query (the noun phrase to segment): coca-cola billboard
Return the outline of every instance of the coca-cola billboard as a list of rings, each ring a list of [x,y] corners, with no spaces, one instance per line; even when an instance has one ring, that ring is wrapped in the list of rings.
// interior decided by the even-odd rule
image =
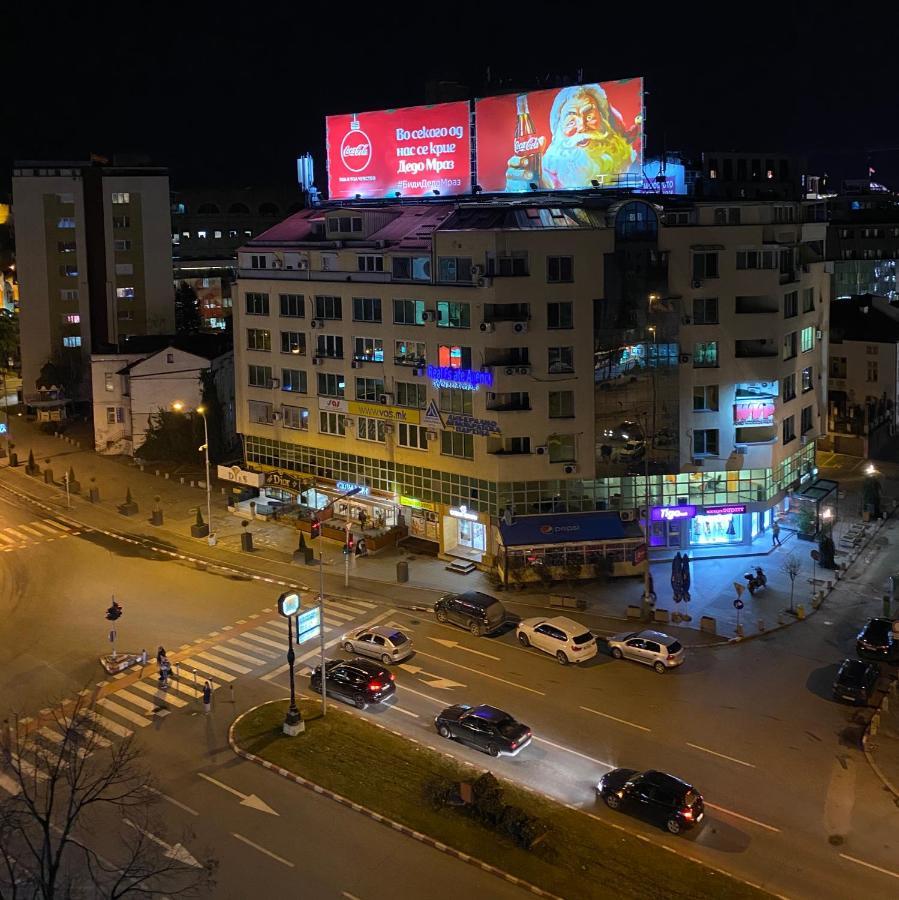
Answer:
[[[512,192],[533,190],[561,190],[590,188],[594,182],[612,187],[628,183],[626,176],[640,176],[643,151],[643,79],[633,79],[490,97],[476,100],[475,110],[477,182],[485,192]]]
[[[332,116],[326,117],[328,176],[328,193],[331,200],[344,199],[386,197],[399,193],[403,197],[442,195],[468,193],[471,186],[471,143],[469,102],[460,101],[444,104]]]

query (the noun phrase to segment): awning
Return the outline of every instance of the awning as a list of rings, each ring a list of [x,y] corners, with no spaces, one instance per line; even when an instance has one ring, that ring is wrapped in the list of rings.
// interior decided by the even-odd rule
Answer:
[[[516,517],[510,526],[501,521],[499,527],[502,543],[508,547],[514,547],[564,543],[579,543],[614,540],[640,537],[639,528],[628,528],[616,510],[575,514],[522,516]]]

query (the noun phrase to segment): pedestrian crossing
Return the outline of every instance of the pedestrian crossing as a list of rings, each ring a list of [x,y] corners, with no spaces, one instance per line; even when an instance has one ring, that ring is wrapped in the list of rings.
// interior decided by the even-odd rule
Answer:
[[[28,547],[39,543],[43,543],[75,536],[90,529],[79,523],[60,515],[56,515],[27,523],[4,527],[0,527],[0,552],[10,552]]]
[[[138,680],[129,681],[125,672],[120,687],[97,699],[93,706],[82,710],[88,724],[80,729],[89,739],[88,746],[99,749],[119,739],[129,738],[170,712],[181,710],[195,712],[200,709],[205,681],[210,681],[213,693],[243,677],[273,678],[286,671],[287,623],[274,609],[268,609],[227,630],[223,629],[217,640],[186,650],[174,663],[167,688],[160,688],[156,666],[152,662],[141,670]],[[327,599],[323,616],[326,648],[338,644],[346,632],[367,627],[395,615],[395,611],[363,600],[347,599]],[[49,724],[35,730],[30,738],[40,747],[52,747],[62,741],[61,735]],[[299,672],[305,668],[302,664],[320,652],[320,638],[316,636],[296,646]],[[0,777],[0,795],[15,793],[18,787],[9,777]],[[47,777],[23,757],[21,763],[23,772],[41,780]]]

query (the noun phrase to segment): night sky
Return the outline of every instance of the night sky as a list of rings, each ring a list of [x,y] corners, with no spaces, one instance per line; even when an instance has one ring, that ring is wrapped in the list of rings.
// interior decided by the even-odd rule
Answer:
[[[415,3],[228,3],[29,5],[34,12],[4,13],[5,35],[0,39],[5,100],[0,145],[0,193],[8,190],[12,159],[87,158],[88,154],[142,153],[171,169],[174,188],[200,184],[270,184],[294,180],[296,155],[309,149],[315,155],[317,184],[324,188],[324,114],[424,103],[428,80],[445,79],[468,84],[472,95],[539,86],[549,74],[573,83],[580,68],[585,80],[604,80],[643,74],[647,79],[648,154],[669,150],[738,149],[806,153],[811,172],[861,178],[870,162],[883,182],[899,184],[899,109],[896,68],[897,15],[884,4],[869,4],[854,21],[830,14],[824,3],[731,4],[721,3],[613,4],[497,2]],[[126,5],[142,10],[139,16],[121,12]]]

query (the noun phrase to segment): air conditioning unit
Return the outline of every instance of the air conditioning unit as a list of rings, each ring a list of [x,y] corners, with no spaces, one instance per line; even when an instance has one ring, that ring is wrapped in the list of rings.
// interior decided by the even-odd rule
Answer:
[[[634,510],[629,510],[620,510],[619,514],[621,521],[626,522],[633,522],[636,518]]]
[[[519,366],[517,369],[517,374],[524,375],[529,374],[530,370],[530,366]]]
[[[682,324],[685,325],[691,325],[692,323],[692,318],[689,316],[683,316],[682,319]]]
[[[437,321],[437,312],[434,310],[427,310],[422,313],[422,320],[426,322]]]
[[[823,331],[817,328],[816,333],[816,339],[819,340],[819,341],[823,339]]]
[[[679,356],[679,363],[688,363],[690,360],[690,354],[686,353],[681,353]]]
[[[528,322],[515,322],[513,325],[513,332],[517,334],[526,333],[528,330]]]
[[[310,327],[315,328],[324,327],[323,320],[313,319],[310,322]]]
[[[305,271],[308,270],[309,264],[307,259],[299,259],[297,262],[296,268],[301,271]]]
[[[482,288],[488,287],[490,282],[488,278],[483,276],[477,278],[476,282],[477,287]]]
[[[267,385],[268,389],[272,390],[276,390],[280,388],[280,379],[276,378],[268,379]]]
[[[472,278],[477,278],[484,274],[484,266],[477,264],[475,264],[470,267],[470,274]]]
[[[703,283],[702,280],[695,279],[691,281],[691,286],[693,289],[697,289],[701,288]]]
[[[344,427],[351,429],[355,427],[355,419],[350,416],[344,416],[343,419]]]
[[[734,446],[734,453],[738,455],[746,455],[748,449],[748,445],[738,445],[740,444]]]
[[[323,357],[317,356],[313,356],[312,359],[312,364],[315,365],[321,365],[323,362]]]
[[[282,413],[279,411],[273,411],[272,416],[272,422],[276,422],[280,421],[282,417]]]
[[[351,368],[363,368],[363,361],[358,359],[353,359],[351,362]]]
[[[809,439],[809,435],[805,434],[801,435],[801,443],[804,445],[808,443]]]
[[[379,395],[379,400],[380,404],[385,405],[392,405],[394,401],[394,395],[386,393]]]
[[[548,446],[544,445],[539,446],[535,447],[535,453],[538,455],[546,455],[548,452]]]
[[[563,468],[564,473],[567,475],[576,474],[579,470],[577,464],[566,464]]]
[[[495,325],[491,322],[482,322],[479,326],[479,330],[486,333],[489,332],[493,332]]]
[[[438,435],[436,431],[432,430],[428,430],[426,433],[426,439],[429,441],[437,439]]]
[[[507,367],[505,370],[505,374],[508,375],[512,375],[516,374],[517,371],[515,367]]]

